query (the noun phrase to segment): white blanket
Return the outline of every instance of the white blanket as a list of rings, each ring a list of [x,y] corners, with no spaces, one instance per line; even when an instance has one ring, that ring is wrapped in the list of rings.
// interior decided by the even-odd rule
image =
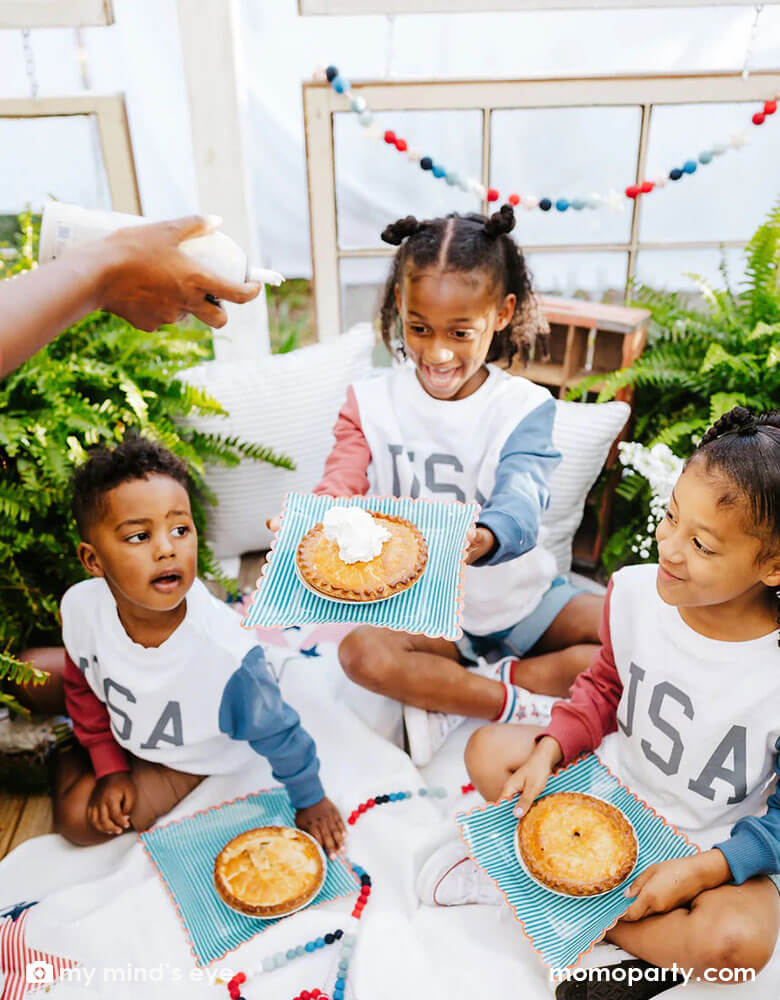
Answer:
[[[471,906],[436,908],[419,905],[413,888],[416,873],[431,847],[450,835],[455,811],[479,801],[474,793],[464,799],[459,788],[467,780],[461,751],[473,725],[464,723],[422,774],[396,743],[402,725],[399,706],[353,686],[340,672],[332,633],[324,628],[280,634],[281,645],[268,651],[281,673],[281,687],[318,743],[325,789],[346,815],[358,803],[377,793],[440,785],[450,793],[446,799],[419,798],[374,809],[349,828],[348,855],[370,872],[374,884],[347,985],[351,1000],[462,1000],[503,995],[508,987],[526,1000],[543,1000],[553,995],[548,975],[506,906]],[[174,907],[137,839],[129,834],[95,848],[76,848],[54,834],[25,842],[0,863],[0,913],[20,901],[38,901],[26,917],[27,945],[80,962],[70,981],[57,983],[49,995],[59,1000],[86,996],[114,1000],[139,997],[162,1000],[227,997],[226,989],[208,981],[227,968],[232,972],[258,965],[265,956],[295,946],[341,925],[351,910],[350,900],[338,900],[287,918],[205,970],[198,970]],[[292,1000],[301,990],[324,986],[336,950],[333,946],[294,961],[244,987],[246,1000]],[[208,778],[165,819],[174,819],[272,785],[269,767],[260,757],[251,772]],[[754,984],[732,987],[727,994],[735,1000],[767,1000],[780,994],[780,960],[777,955]],[[683,991],[686,1000],[725,996],[721,987],[692,984]]]

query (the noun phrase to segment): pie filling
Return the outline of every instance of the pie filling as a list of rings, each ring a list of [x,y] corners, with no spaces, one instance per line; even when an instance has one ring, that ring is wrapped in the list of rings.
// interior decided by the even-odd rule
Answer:
[[[390,596],[408,588],[418,580],[426,567],[428,555],[425,539],[418,527],[407,520],[390,515],[374,514],[372,516],[389,534],[378,555],[367,561],[346,562],[340,557],[338,542],[328,538],[321,523],[314,526],[301,540],[296,555],[297,566],[304,580],[314,589],[326,595],[359,602],[375,600]]]
[[[549,795],[537,801],[519,823],[517,831],[519,851],[529,871],[536,879],[549,888],[575,896],[586,896],[608,891],[623,882],[635,867],[637,853],[637,844],[633,828],[618,808],[596,797],[579,793],[562,792]]]
[[[305,904],[318,892],[322,882],[324,870],[320,851],[308,836],[293,828],[281,827],[262,827],[242,833],[226,844],[215,860],[214,879],[218,893],[228,904],[247,913],[267,915],[280,914]]]

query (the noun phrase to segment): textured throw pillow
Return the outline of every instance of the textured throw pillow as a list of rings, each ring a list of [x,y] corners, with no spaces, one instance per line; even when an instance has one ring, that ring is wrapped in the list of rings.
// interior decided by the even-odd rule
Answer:
[[[547,532],[546,547],[555,557],[559,573],[567,574],[571,567],[573,538],[582,519],[587,495],[601,471],[612,444],[629,419],[631,409],[627,403],[619,401],[596,404],[556,400],[556,413],[553,430],[553,442],[562,454],[561,462],[553,474],[550,484],[551,500],[542,522]]]
[[[211,513],[208,534],[217,558],[224,559],[270,546],[271,536],[265,525],[267,518],[278,513],[287,491],[309,492],[322,475],[325,459],[333,444],[332,430],[350,382],[369,376],[375,337],[372,325],[363,322],[337,339],[257,361],[212,361],[182,372],[181,379],[202,387],[222,404],[229,413],[227,417],[196,416],[187,421],[198,430],[248,439],[293,457],[297,467],[295,472],[252,461],[244,461],[234,468],[209,467],[206,482],[220,500]]]

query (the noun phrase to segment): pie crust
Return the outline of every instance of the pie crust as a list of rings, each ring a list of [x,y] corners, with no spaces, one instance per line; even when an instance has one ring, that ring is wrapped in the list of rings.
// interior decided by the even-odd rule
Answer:
[[[372,512],[372,517],[382,522],[392,536],[383,544],[381,553],[370,561],[346,563],[339,557],[338,543],[325,537],[322,523],[318,523],[304,535],[297,549],[296,563],[301,576],[310,587],[327,596],[347,601],[366,602],[387,598],[409,588],[420,578],[427,564],[428,550],[424,536],[412,522],[396,516]]]
[[[605,892],[621,884],[634,869],[637,856],[637,842],[632,826],[618,808],[594,796],[578,793],[562,792],[549,795],[537,801],[519,822],[517,832],[519,852],[530,874],[548,888],[573,896],[590,896]]]
[[[217,892],[225,903],[234,909],[254,917],[279,917],[302,907],[316,896],[324,880],[324,865],[321,852],[315,841],[308,834],[291,827],[267,826],[247,831],[235,837],[224,846],[216,858],[214,866],[214,881]]]

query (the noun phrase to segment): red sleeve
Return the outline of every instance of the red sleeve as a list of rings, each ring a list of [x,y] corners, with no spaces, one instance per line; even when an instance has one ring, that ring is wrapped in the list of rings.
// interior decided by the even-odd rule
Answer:
[[[63,676],[67,711],[73,723],[73,729],[79,743],[88,751],[96,778],[122,771],[131,771],[126,751],[115,741],[111,731],[109,713],[104,703],[100,701],[89,686],[82,673],[66,652],[66,664]]]
[[[339,414],[334,430],[335,444],[326,461],[323,477],[313,491],[314,494],[342,497],[367,494],[369,487],[367,470],[371,460],[371,451],[362,429],[357,401],[351,385],[347,391],[347,399]]]
[[[585,751],[594,750],[602,741],[605,736],[617,729],[617,709],[622,693],[622,684],[615,664],[610,631],[610,604],[612,592],[611,580],[607,592],[599,635],[602,644],[590,667],[578,676],[571,688],[569,700],[557,702],[553,707],[550,724],[538,738],[547,735],[554,737],[561,746],[563,753],[563,763],[569,762]]]

